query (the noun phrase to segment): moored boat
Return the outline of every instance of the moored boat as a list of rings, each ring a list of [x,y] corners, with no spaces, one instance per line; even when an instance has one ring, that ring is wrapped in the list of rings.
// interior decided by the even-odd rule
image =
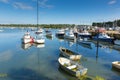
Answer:
[[[75,63],[76,62],[73,62],[69,59],[63,57],[59,57],[58,61],[60,65],[61,68],[71,75],[76,77],[80,77],[85,75],[86,73],[87,75],[87,71],[88,69],[83,67],[83,66],[80,65]]]
[[[23,43],[30,43],[34,42],[34,38],[32,36],[31,37],[29,32],[28,32],[26,32],[23,37],[22,40]]]
[[[61,47],[59,49],[61,53],[59,53],[63,56],[68,58],[72,60],[81,60],[79,59],[83,56],[81,55],[80,55],[68,49]]]
[[[43,29],[41,28],[39,29],[34,33],[39,34],[43,33]]]
[[[91,38],[91,34],[86,30],[82,30],[84,31],[78,32],[78,37],[89,38]]]
[[[56,36],[58,36],[62,37],[66,34],[65,33],[64,29],[61,29],[56,32]]]
[[[75,39],[74,32],[73,34],[72,30],[71,30],[65,34],[64,38],[68,39],[73,40]]]
[[[94,37],[93,36],[93,40],[97,40],[101,41],[106,42],[114,43],[114,38],[109,36],[105,33],[100,33]]]
[[[45,43],[45,39],[43,38],[42,33],[41,35],[37,35],[35,39],[34,38],[34,43],[41,44]]]
[[[120,70],[120,61],[115,61],[113,62],[112,63],[112,67]]]

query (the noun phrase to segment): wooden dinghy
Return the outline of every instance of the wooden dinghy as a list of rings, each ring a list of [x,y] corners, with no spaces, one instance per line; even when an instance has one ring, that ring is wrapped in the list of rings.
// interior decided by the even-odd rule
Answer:
[[[60,49],[61,55],[68,58],[72,60],[81,60],[79,59],[83,56],[81,55],[80,55],[68,49],[62,47],[58,48]]]
[[[115,61],[113,62],[112,63],[112,67],[120,70],[120,61]]]
[[[59,57],[58,61],[60,65],[61,69],[65,70],[66,72],[73,76],[78,77],[84,76],[87,72],[88,69],[83,67],[84,66],[82,66],[78,64],[77,64],[69,59],[63,57]]]

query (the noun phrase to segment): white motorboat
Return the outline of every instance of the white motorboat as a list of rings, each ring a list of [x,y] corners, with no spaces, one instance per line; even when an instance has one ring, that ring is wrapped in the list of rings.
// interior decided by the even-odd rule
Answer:
[[[66,34],[65,33],[64,29],[61,29],[56,32],[56,36],[61,37],[62,37]]]
[[[42,44],[45,43],[45,39],[44,39],[42,34],[38,35],[37,35],[34,40],[34,43]]]
[[[78,37],[89,38],[91,37],[91,34],[86,30],[82,30],[84,31],[78,32]]]
[[[75,39],[74,32],[73,34],[72,30],[71,30],[65,34],[64,38],[68,39],[73,40]]]
[[[28,32],[26,32],[23,37],[22,40],[23,43],[30,43],[34,42],[34,38],[32,36],[31,37],[29,32]]]

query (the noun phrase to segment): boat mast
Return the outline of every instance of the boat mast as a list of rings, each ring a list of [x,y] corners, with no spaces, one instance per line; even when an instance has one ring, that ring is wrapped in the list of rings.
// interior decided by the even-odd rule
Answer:
[[[37,0],[37,30],[39,26],[39,0]]]

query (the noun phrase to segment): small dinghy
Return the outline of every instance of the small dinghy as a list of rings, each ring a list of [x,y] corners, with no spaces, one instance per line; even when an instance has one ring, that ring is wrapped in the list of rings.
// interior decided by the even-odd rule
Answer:
[[[78,77],[84,76],[87,72],[88,69],[83,67],[83,66],[80,65],[75,63],[76,62],[73,62],[69,59],[63,57],[59,57],[58,61],[60,65],[60,67],[68,73],[73,76]]]
[[[115,61],[113,62],[112,63],[112,67],[120,70],[120,61]]]
[[[80,55],[68,49],[62,47],[58,48],[60,49],[61,55],[68,58],[72,60],[81,60],[79,59],[83,56],[81,55]]]

